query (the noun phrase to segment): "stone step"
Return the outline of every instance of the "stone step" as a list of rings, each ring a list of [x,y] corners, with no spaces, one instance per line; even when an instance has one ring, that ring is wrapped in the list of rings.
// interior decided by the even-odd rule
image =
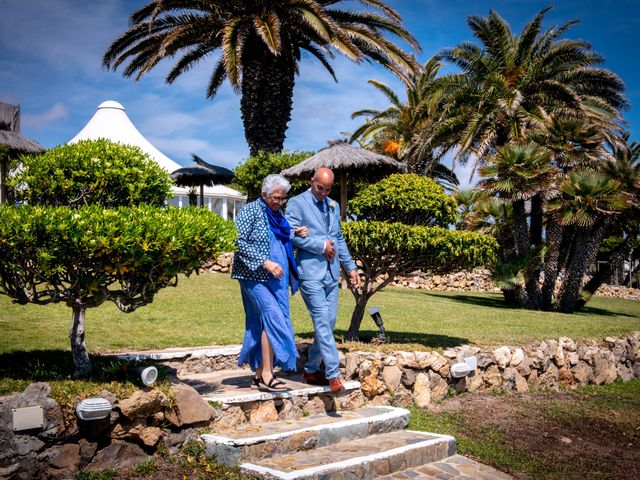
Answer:
[[[452,436],[422,432],[402,430],[342,442],[333,445],[295,453],[290,455],[282,455],[253,462],[247,462],[239,465],[242,473],[264,479],[296,480],[301,479],[323,480],[340,479],[368,480],[402,470],[441,460],[455,454],[456,450],[455,440]]]
[[[404,480],[408,479],[417,480],[439,480],[443,479],[476,480],[512,480],[512,477],[491,467],[477,462],[461,455],[456,454],[439,461],[428,463],[423,465],[402,470],[378,478],[377,480]]]
[[[409,411],[401,408],[383,406],[362,408],[352,411],[343,411],[334,413],[313,415],[293,421],[281,421],[249,426],[222,433],[205,434],[201,435],[209,454],[225,465],[235,465],[239,463],[272,457],[276,455],[289,454],[308,449],[324,447],[335,443],[403,429],[408,423]]]
[[[302,381],[302,373],[278,373],[278,378],[284,382],[291,390],[274,393],[260,391],[252,385],[253,373],[247,369],[231,369],[229,370],[221,370],[207,373],[185,374],[178,375],[179,380],[193,387],[205,400],[225,405],[233,405],[280,399],[291,399],[295,397],[307,397],[315,395],[330,394],[330,388],[326,386],[317,386],[309,385]],[[344,395],[359,389],[361,385],[356,381],[344,382],[345,390]]]

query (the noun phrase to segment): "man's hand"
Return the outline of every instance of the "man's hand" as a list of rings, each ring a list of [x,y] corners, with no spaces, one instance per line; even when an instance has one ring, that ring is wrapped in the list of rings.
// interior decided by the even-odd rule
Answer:
[[[357,269],[354,269],[349,272],[349,276],[352,289],[357,289],[360,285],[361,280],[359,275]]]
[[[268,259],[263,262],[263,267],[268,271],[276,278],[280,278],[283,274],[284,273],[280,265]]]
[[[323,254],[327,260],[331,261],[335,258],[336,252],[333,240],[327,240],[325,244],[325,248]]]
[[[296,228],[295,227],[294,232],[295,236],[299,236],[299,237],[303,238],[307,237],[309,232],[307,227],[305,226],[301,226]]]

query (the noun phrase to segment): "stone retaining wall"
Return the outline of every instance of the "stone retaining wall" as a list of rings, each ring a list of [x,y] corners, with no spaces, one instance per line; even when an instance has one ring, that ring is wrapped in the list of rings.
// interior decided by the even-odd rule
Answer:
[[[525,392],[532,388],[576,387],[591,384],[597,385],[640,378],[640,331],[623,338],[607,337],[604,342],[586,341],[579,344],[567,337],[539,342],[523,347],[502,346],[494,349],[463,346],[445,350],[442,354],[435,352],[398,352],[390,353],[348,352],[344,357],[344,375],[346,379],[358,379],[361,383],[362,392],[368,401],[405,407],[415,402],[418,406],[427,407],[431,402],[443,399],[451,389],[457,393],[501,389],[506,391]],[[476,356],[478,368],[471,375],[458,379],[452,377],[450,369],[452,364],[460,361],[469,356]]]
[[[490,270],[478,268],[471,271],[462,271],[444,275],[433,275],[417,272],[410,276],[397,278],[389,285],[400,287],[433,291],[452,291],[456,292],[473,291],[482,291],[500,293],[500,289],[495,286],[491,280]],[[604,284],[597,290],[596,295],[630,299],[640,301],[640,290],[623,286],[609,285]],[[209,272],[229,273],[234,253],[225,253],[220,255],[218,259],[207,264],[203,268]],[[386,277],[382,277],[378,280],[382,281]]]

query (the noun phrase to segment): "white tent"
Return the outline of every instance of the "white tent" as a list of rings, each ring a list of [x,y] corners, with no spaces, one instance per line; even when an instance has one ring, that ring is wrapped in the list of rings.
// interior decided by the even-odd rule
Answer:
[[[181,168],[181,166],[154,147],[138,130],[128,117],[123,106],[119,103],[114,101],[105,101],[99,105],[95,114],[76,136],[67,143],[75,143],[81,140],[87,140],[103,138],[123,144],[137,146],[169,173]],[[235,213],[246,201],[246,196],[240,192],[221,185],[216,185],[204,188],[204,206],[226,218],[235,218]],[[189,188],[173,187],[174,196],[169,203],[180,208],[188,206]]]

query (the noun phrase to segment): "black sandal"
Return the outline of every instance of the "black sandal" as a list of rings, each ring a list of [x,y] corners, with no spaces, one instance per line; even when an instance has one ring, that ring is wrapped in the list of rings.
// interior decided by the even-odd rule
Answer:
[[[254,382],[259,390],[267,392],[275,393],[288,391],[289,389],[284,382],[281,381],[274,377],[266,384],[261,376],[260,378],[254,378]]]

